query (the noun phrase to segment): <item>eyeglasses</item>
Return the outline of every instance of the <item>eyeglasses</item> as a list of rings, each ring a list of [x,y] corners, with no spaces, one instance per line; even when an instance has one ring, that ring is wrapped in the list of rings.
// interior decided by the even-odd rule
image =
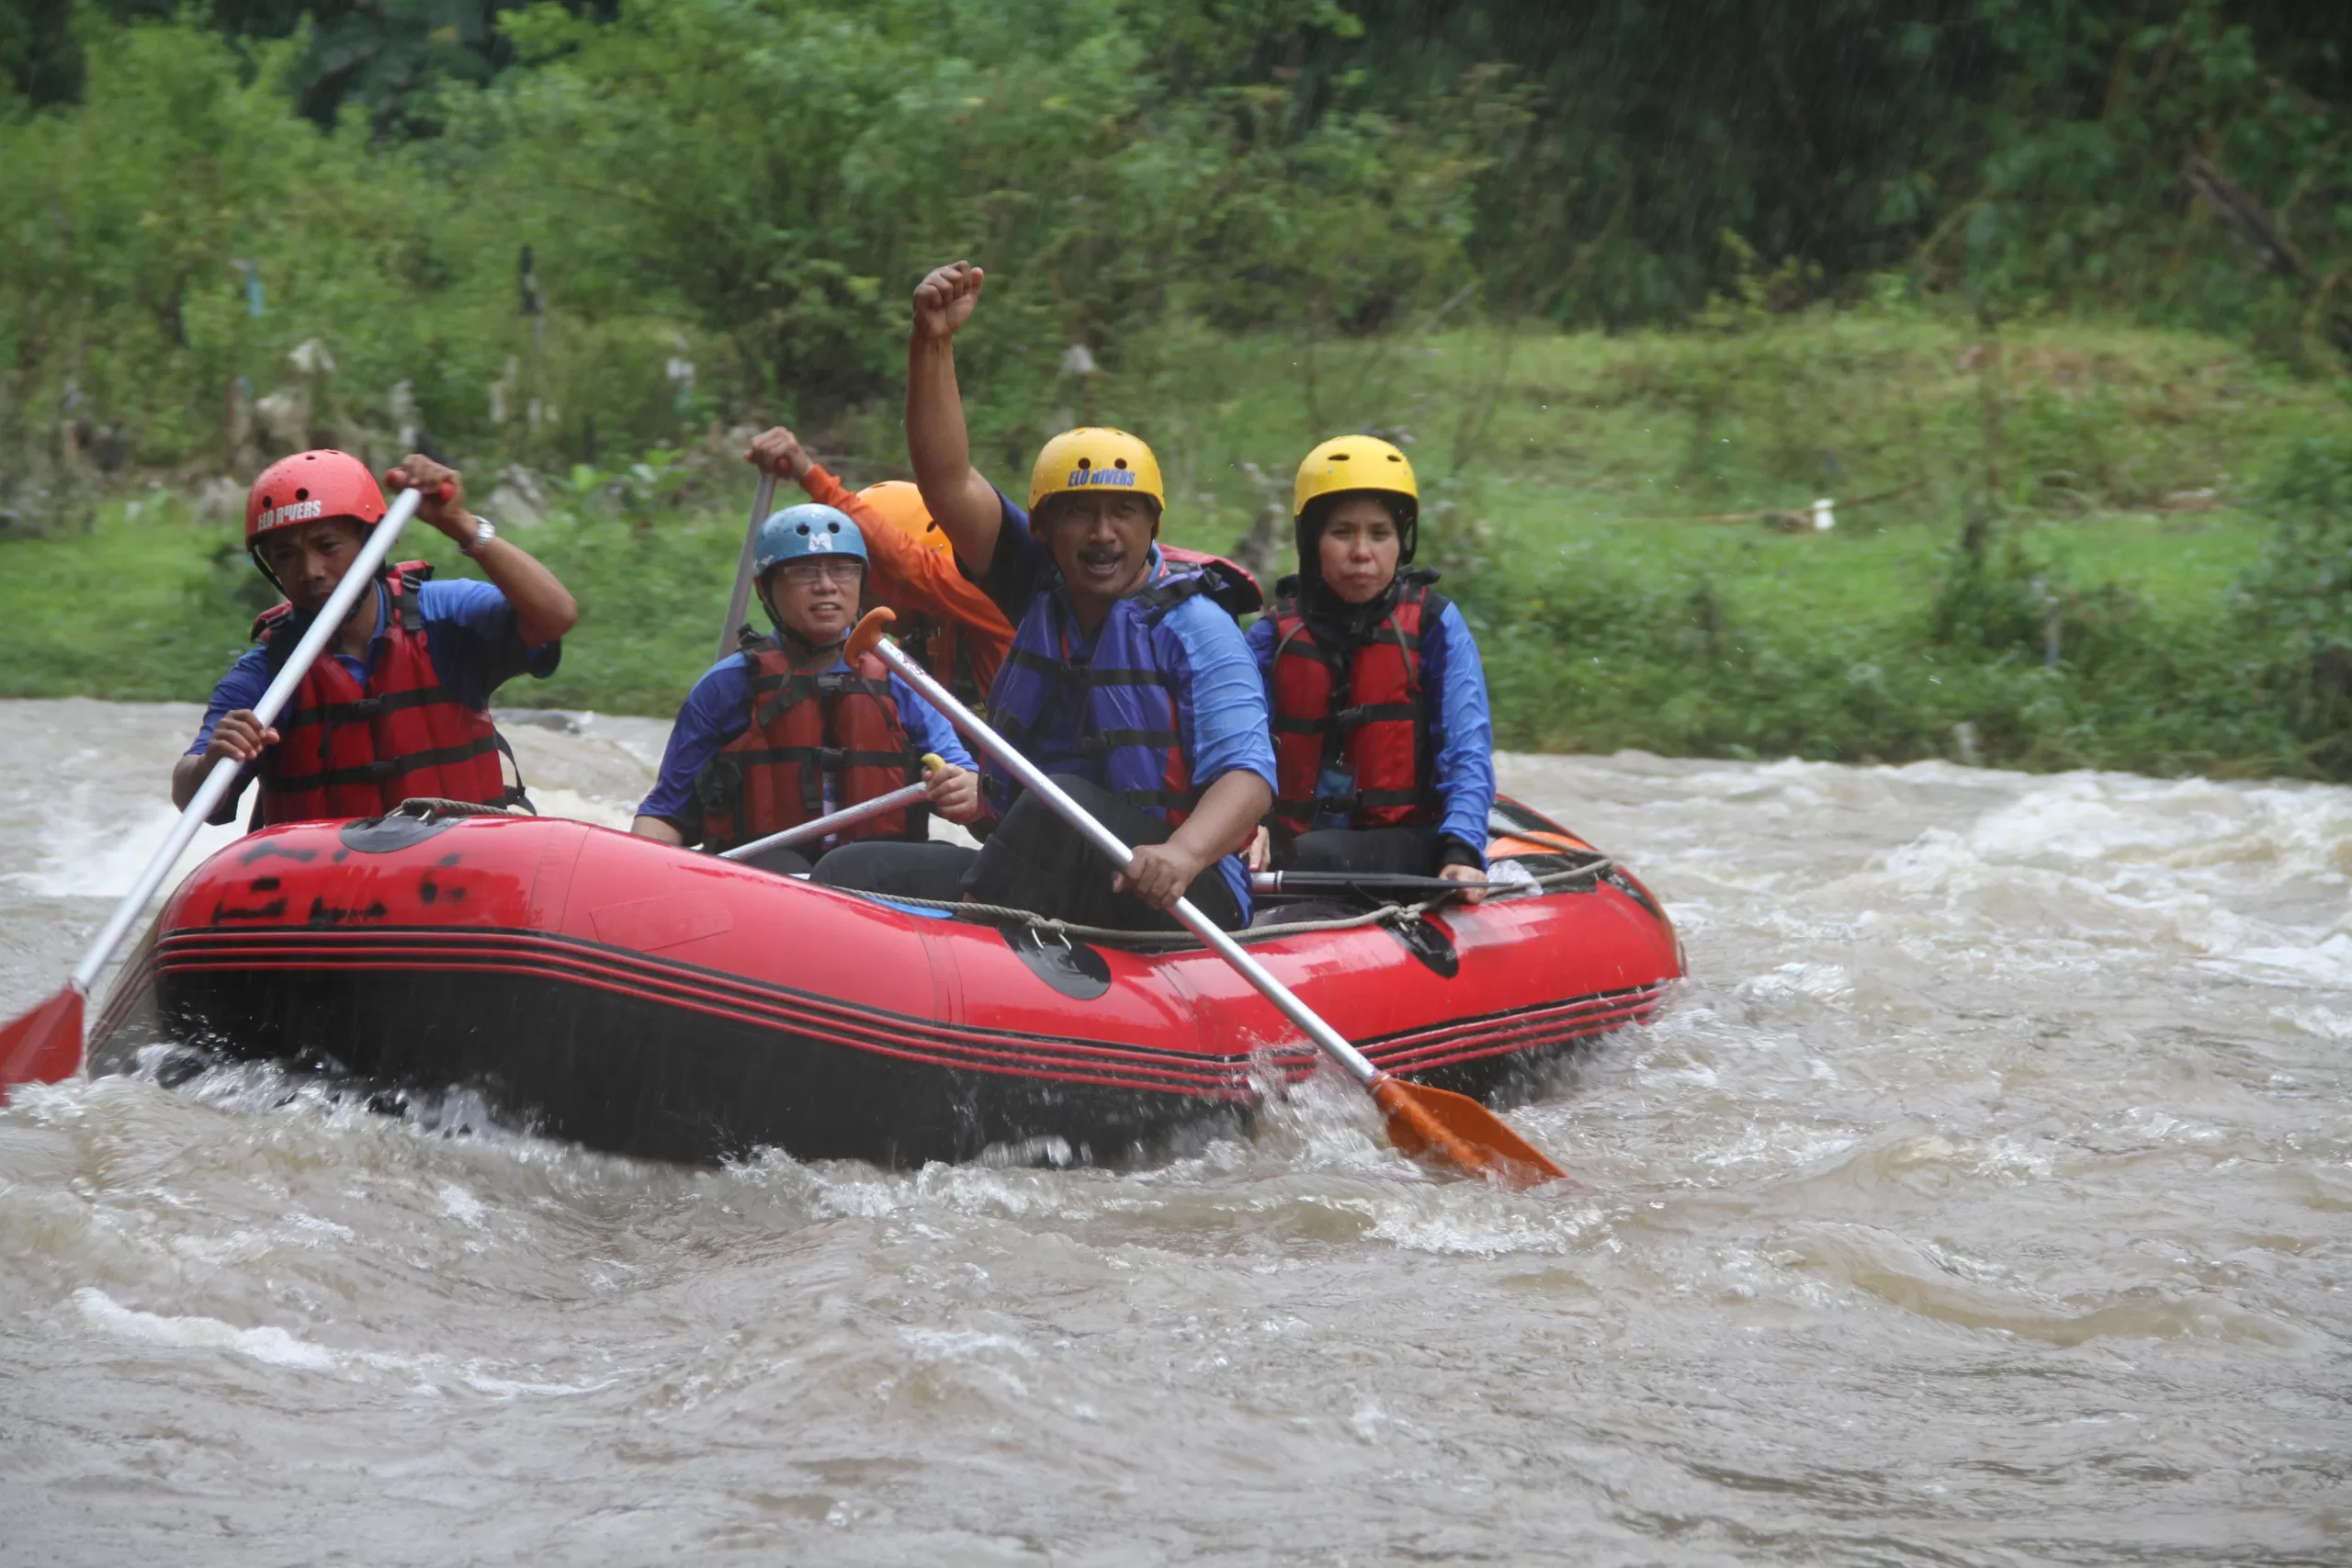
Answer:
[[[836,584],[855,583],[863,574],[865,565],[851,556],[837,558],[791,561],[783,566],[783,574],[786,581],[804,586],[812,585],[820,581]]]

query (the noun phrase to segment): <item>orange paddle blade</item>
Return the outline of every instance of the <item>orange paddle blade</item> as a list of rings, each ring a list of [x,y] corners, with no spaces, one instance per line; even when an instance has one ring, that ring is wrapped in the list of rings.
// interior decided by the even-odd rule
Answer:
[[[1523,1190],[1547,1182],[1570,1180],[1567,1174],[1483,1105],[1469,1097],[1384,1076],[1372,1084],[1372,1094],[1385,1116],[1392,1143],[1408,1157],[1449,1165],[1492,1180],[1512,1190]]]
[[[843,656],[845,660],[853,664],[872,651],[884,636],[887,626],[896,620],[895,613],[888,607],[876,607],[869,612],[858,622],[846,640]]]
[[[21,1083],[58,1081],[77,1072],[82,1062],[85,1000],[80,988],[69,984],[38,1008],[0,1027],[0,1104],[5,1104],[6,1089]]]

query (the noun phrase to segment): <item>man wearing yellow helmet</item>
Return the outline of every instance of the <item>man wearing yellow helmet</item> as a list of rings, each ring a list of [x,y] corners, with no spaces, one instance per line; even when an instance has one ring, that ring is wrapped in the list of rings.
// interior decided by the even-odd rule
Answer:
[[[948,539],[927,512],[915,484],[887,480],[853,493],[809,455],[788,428],[777,426],[755,437],[745,457],[755,466],[797,482],[812,502],[838,509],[858,523],[872,560],[865,604],[888,606],[901,617],[893,629],[909,653],[965,702],[977,706],[988,692],[1012,640],[1012,626],[988,594],[958,570]]]
[[[995,829],[960,885],[968,897],[1035,909],[1082,923],[1151,930],[1174,925],[1167,911],[1185,895],[1228,929],[1249,922],[1249,875],[1238,856],[1272,799],[1273,762],[1261,682],[1227,604],[1256,605],[1255,587],[1209,565],[1170,558],[1156,543],[1164,494],[1157,460],[1146,443],[1121,430],[1068,431],[1046,445],[1034,468],[1026,512],[973,468],[953,359],[952,337],[971,315],[984,280],[979,269],[960,263],[933,271],[915,291],[907,412],[910,454],[924,502],[954,545],[959,561],[1016,626],[1012,648],[991,689],[988,709],[995,727],[1136,851],[1125,868],[1105,868],[1092,848],[991,763],[982,776]]]
[[[1478,649],[1458,608],[1433,591],[1437,573],[1411,567],[1418,532],[1418,489],[1409,460],[1387,441],[1360,434],[1324,442],[1300,465],[1294,492],[1298,574],[1278,584],[1274,607],[1250,628],[1248,640],[1264,676],[1279,761],[1271,834],[1262,828],[1249,855],[1253,867],[1436,874],[1464,883],[1483,883],[1488,813],[1495,796],[1491,724]]]

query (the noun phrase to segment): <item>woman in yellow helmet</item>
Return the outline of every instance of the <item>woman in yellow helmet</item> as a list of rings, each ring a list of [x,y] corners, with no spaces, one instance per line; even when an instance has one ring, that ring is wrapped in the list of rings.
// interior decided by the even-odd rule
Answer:
[[[1418,530],[1418,486],[1408,459],[1389,442],[1357,434],[1326,441],[1297,469],[1294,507],[1298,574],[1277,584],[1275,604],[1248,633],[1266,686],[1277,756],[1276,801],[1250,857],[1254,867],[1276,863],[1286,869],[1402,873],[1483,883],[1488,813],[1495,795],[1491,721],[1478,649],[1458,608],[1433,590],[1437,573],[1412,566]]]

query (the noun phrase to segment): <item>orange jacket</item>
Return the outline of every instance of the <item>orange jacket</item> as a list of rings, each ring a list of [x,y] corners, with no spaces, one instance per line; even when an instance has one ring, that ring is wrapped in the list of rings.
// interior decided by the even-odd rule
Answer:
[[[812,465],[799,481],[812,501],[840,509],[859,524],[869,555],[867,604],[886,605],[905,616],[925,617],[933,625],[923,629],[900,625],[902,632],[927,632],[918,656],[933,676],[955,690],[967,682],[958,679],[958,663],[968,661],[970,692],[956,692],[976,705],[984,700],[1012,644],[1014,628],[979,586],[966,578],[951,555],[928,549],[904,535],[820,466]]]

